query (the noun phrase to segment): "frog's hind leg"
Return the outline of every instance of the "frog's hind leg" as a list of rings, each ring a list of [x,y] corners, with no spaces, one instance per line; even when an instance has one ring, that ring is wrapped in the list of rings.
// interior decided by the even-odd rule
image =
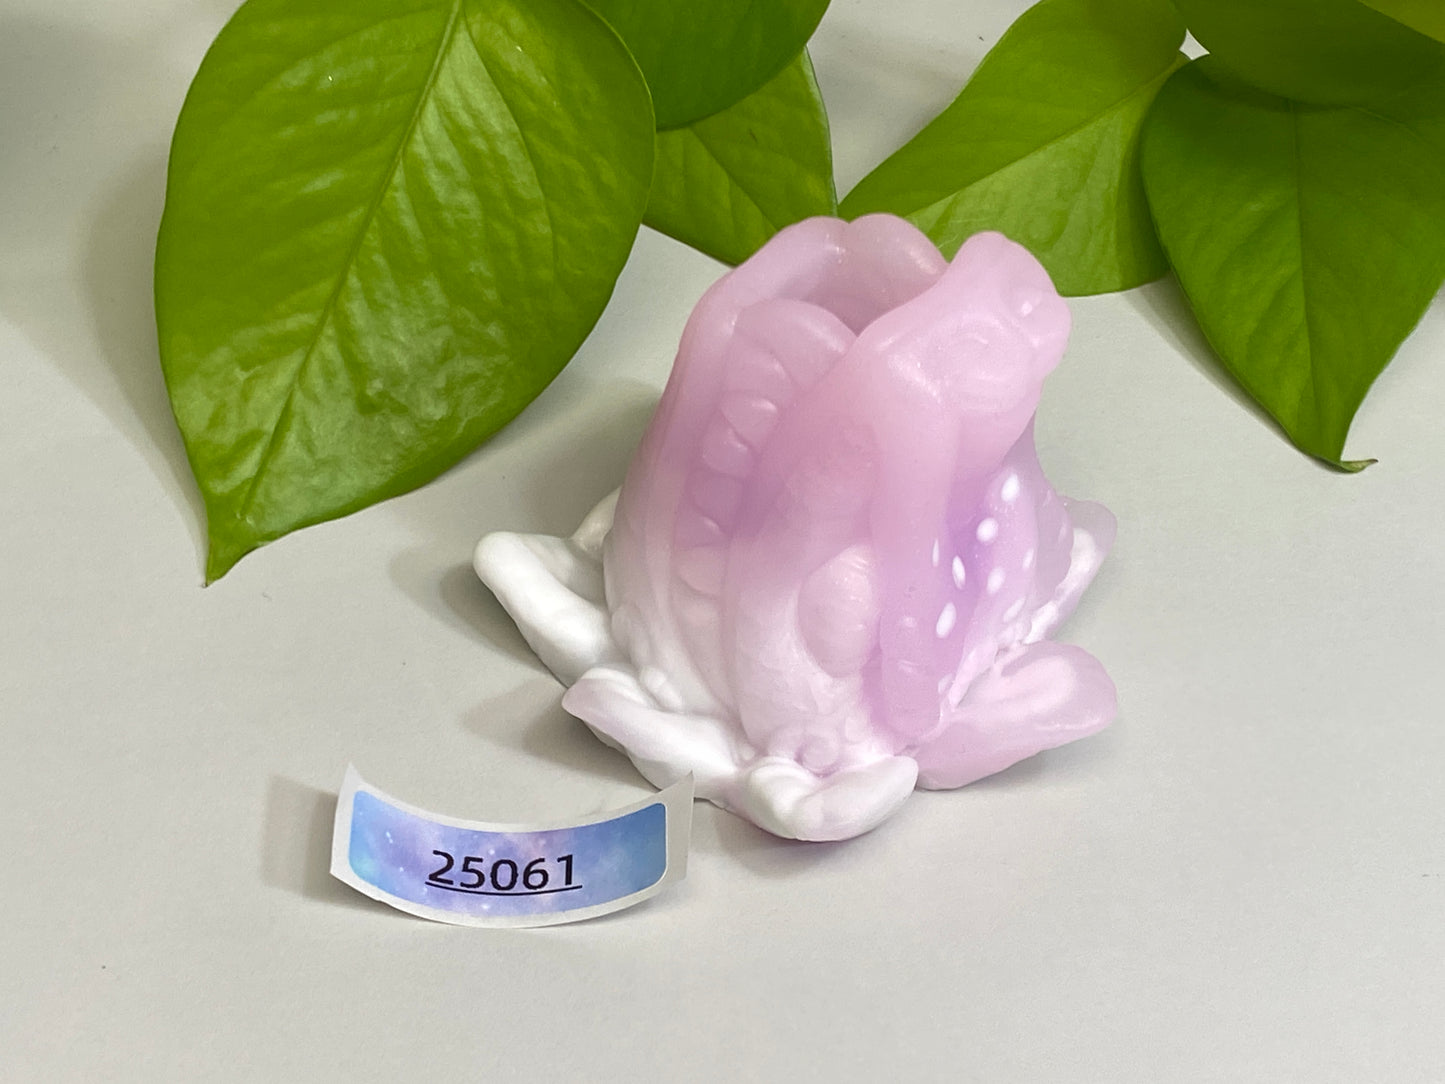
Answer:
[[[1050,599],[1038,607],[1032,618],[1030,627],[1024,639],[1026,643],[1039,642],[1052,633],[1076,608],[1083,594],[1098,573],[1115,540],[1117,526],[1113,514],[1102,505],[1088,501],[1060,498],[1071,529],[1068,567]]]
[[[1110,723],[1116,711],[1116,690],[1100,663],[1080,647],[1052,642],[1042,642],[1022,648],[975,678],[959,707],[946,713],[941,734],[912,753],[919,765],[919,786],[928,789],[950,789],[978,780],[1037,753],[1094,733]]]

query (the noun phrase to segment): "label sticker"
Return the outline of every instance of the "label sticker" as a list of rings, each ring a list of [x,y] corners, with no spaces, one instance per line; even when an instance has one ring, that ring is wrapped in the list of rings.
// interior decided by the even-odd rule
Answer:
[[[685,875],[693,796],[691,775],[636,805],[570,823],[540,827],[474,822],[431,813],[392,798],[364,781],[354,767],[348,766],[337,807],[332,846],[331,875],[370,897],[422,918],[454,924],[499,927],[542,926],[591,918],[637,904]]]

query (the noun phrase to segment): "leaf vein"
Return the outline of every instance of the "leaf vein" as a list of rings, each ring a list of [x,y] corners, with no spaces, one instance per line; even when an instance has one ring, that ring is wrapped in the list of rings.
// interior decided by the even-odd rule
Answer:
[[[1142,95],[1155,92],[1179,65],[1182,55],[1176,52],[1158,73],[1103,108],[1091,114],[1063,131],[1051,136],[1029,151],[991,168],[956,188],[936,198],[906,209],[896,206],[888,208],[901,215],[907,216],[960,197],[974,186],[1036,158],[1082,133],[1111,119]]]
[[[525,127],[518,120],[515,109],[503,90],[503,84],[494,77],[489,66],[483,56],[469,24],[464,24],[466,37],[478,62],[495,88],[527,159],[537,190],[542,196],[541,203],[547,222],[548,237],[550,244],[550,262],[548,278],[555,286],[558,267],[557,232],[550,201],[543,187],[535,153],[526,135]]]
[[[1309,288],[1310,268],[1306,256],[1305,197],[1304,172],[1300,136],[1300,116],[1296,102],[1288,101],[1293,166],[1295,177],[1296,234],[1298,242],[1300,274],[1300,300],[1305,326],[1306,363],[1309,374],[1309,386],[1315,416],[1320,417],[1322,402],[1319,367],[1315,358],[1315,345],[1317,332]]]
[[[381,204],[392,185],[444,63],[465,0],[453,0],[446,24],[439,38],[432,66],[417,95],[415,104],[384,176],[359,223],[354,240],[337,276],[336,281],[318,316],[311,339],[303,356],[296,365],[289,387],[255,471],[242,498],[237,516],[244,521],[249,515],[261,481],[273,459],[273,455],[285,430],[303,374],[315,355],[325,329],[331,322],[341,294],[349,278]]]
[[[909,217],[937,209],[940,215],[955,213],[958,205],[964,203],[968,193],[977,186],[1025,166],[1047,151],[1055,148],[1085,132],[1090,128],[1112,119],[1141,95],[1157,87],[1173,70],[1172,66],[1163,73],[1066,132],[1053,138],[1030,151],[971,180],[962,186],[934,201],[910,210],[898,210],[894,213]]]
[[[721,170],[731,183],[733,188],[745,198],[748,204],[752,206],[770,229],[776,232],[781,227],[758,202],[752,193],[743,185],[742,181],[708,143],[697,129],[693,128],[691,133],[698,144],[706,154]]]

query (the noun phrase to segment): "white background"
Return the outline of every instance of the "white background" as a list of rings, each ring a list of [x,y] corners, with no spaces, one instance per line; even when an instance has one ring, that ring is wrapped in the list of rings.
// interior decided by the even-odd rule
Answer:
[[[955,793],[920,794],[878,832],[841,846],[788,844],[700,803],[689,880],[637,910],[570,928],[492,932],[433,926],[371,903],[326,876],[333,796],[348,760],[397,797],[453,815],[503,821],[588,814],[649,793],[631,766],[558,708],[560,691],[468,569],[476,537],[497,527],[565,533],[618,480],[663,381],[686,313],[720,267],[645,230],[605,318],[570,368],[513,426],[447,476],[413,495],[275,543],[202,590],[202,519],[158,373],[149,284],[168,139],[187,84],[233,0],[0,0],[0,1034],[0,1078],[7,1081],[477,1078],[518,1080],[1439,1081],[1445,1074],[1445,670],[1440,655],[1445,608],[1445,306],[1437,303],[1360,412],[1347,453],[1381,460],[1360,477],[1336,476],[1302,457],[1222,383],[1171,282],[1075,304],[1076,336],[1040,411],[1039,450],[1060,491],[1108,503],[1122,524],[1117,549],[1065,634],[1104,659],[1121,692],[1121,717],[1106,733]],[[1024,4],[1007,0],[836,0],[814,43],[844,190],[945,104]]]

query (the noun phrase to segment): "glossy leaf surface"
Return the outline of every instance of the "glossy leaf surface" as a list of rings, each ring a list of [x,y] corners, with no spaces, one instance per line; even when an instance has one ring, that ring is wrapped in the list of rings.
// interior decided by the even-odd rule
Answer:
[[[635,237],[650,183],[654,135],[646,86],[620,41],[595,14],[574,0],[249,0],[218,37],[195,79],[175,132],[156,266],[156,303],[162,356],[169,392],[206,505],[211,542],[207,577],[217,578],[250,549],[298,527],[346,513],[421,484],[457,460],[520,411],[568,361],[600,314]]]
[[[949,257],[972,233],[994,228],[1029,247],[1049,271],[1061,293],[1076,295],[1118,290],[1157,278],[1167,269],[1155,239],[1138,173],[1137,148],[1139,128],[1157,90],[1179,63],[1184,26],[1168,0],[1044,0],[1024,14],[996,44],[957,99],[917,135],[870,174],[842,202],[843,215],[850,218],[876,211],[891,211],[914,221]]]
[[[1445,42],[1445,4],[1438,0],[1365,0],[1368,6],[1438,41]]]
[[[652,93],[659,129],[683,126],[732,106],[767,83],[800,54],[827,8],[829,0],[587,0],[612,25],[627,44],[642,69]]]
[[[1304,106],[1238,85],[1210,57],[1179,71],[1160,94],[1147,126],[1143,151],[1144,178],[1164,247],[1209,341],[1239,384],[1274,417],[1300,449],[1339,466],[1358,468],[1341,460],[1348,427],[1368,388],[1418,321],[1445,277],[1445,84],[1438,83],[1375,108]]]
[[[1361,104],[1392,95],[1438,70],[1445,56],[1438,44],[1355,0],[1175,0],[1192,33],[1224,66],[1251,85],[1282,96],[1317,104]]]
[[[781,227],[810,216],[835,214],[837,209],[827,117],[806,52],[761,89],[725,111],[681,129],[658,133],[656,169],[645,223],[726,263],[736,264],[747,258]]]

